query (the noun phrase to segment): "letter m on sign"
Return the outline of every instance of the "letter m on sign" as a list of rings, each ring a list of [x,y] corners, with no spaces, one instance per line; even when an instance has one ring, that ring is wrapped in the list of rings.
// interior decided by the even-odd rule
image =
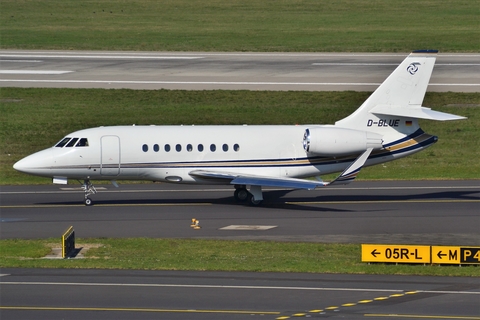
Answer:
[[[458,257],[458,251],[456,250],[449,250],[448,260],[452,260],[456,261]]]

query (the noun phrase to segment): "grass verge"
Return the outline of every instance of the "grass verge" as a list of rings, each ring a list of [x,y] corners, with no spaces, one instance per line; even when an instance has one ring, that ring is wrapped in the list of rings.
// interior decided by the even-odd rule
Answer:
[[[249,51],[270,52],[274,51],[319,52],[409,52],[416,49],[438,49],[442,52],[480,52],[480,29],[478,23],[480,12],[478,1],[461,0],[402,0],[363,1],[353,0],[332,1],[328,0],[279,1],[275,0],[232,0],[228,1],[212,0],[128,0],[77,1],[73,0],[2,0],[0,14],[1,48],[27,49],[90,50],[194,51]]]
[[[0,94],[0,184],[51,184],[50,179],[33,177],[14,171],[12,165],[24,156],[53,145],[68,133],[90,127],[113,125],[150,124],[162,125],[193,124],[197,125],[208,124],[222,125],[233,124],[296,124],[309,123],[330,124],[352,113],[370,94],[365,92],[283,92],[261,91],[219,91],[141,90],[2,88]],[[427,93],[423,104],[436,110],[467,116],[469,120],[448,122],[422,121],[422,128],[427,132],[439,136],[439,142],[427,150],[410,157],[376,166],[363,169],[359,179],[480,179],[480,113],[480,93],[444,93]]]
[[[94,244],[92,248],[87,251],[85,259],[66,259],[55,260],[43,259],[51,250],[54,242],[58,248],[60,244],[60,239],[30,240],[0,240],[0,267],[45,268],[88,268],[111,269],[226,271],[328,273],[414,275],[447,276],[480,276],[480,268],[473,266],[446,266],[390,264],[367,264],[360,261],[361,254],[360,244],[327,244],[253,241],[200,240],[135,238],[127,239],[102,239],[77,239],[77,248]]]

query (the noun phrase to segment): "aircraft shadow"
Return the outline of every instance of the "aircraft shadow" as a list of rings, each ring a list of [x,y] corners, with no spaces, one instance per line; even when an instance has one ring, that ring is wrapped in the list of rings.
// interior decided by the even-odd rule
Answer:
[[[353,194],[331,195],[319,194],[315,196],[301,196],[289,195],[295,190],[266,190],[264,193],[264,201],[260,207],[264,208],[288,210],[338,212],[347,212],[358,211],[345,209],[331,208],[331,202],[341,203],[356,202],[372,202],[419,201],[451,199],[456,200],[480,200],[479,193],[477,190],[460,191],[445,191],[417,194],[387,195],[367,195]],[[94,205],[108,205],[131,206],[154,205],[185,205],[206,204],[240,206],[251,206],[246,202],[238,202],[231,196],[219,198],[193,198],[171,199],[116,199],[110,200],[94,199]],[[81,204],[81,201],[49,202],[37,203],[45,205],[76,205]],[[328,203],[329,207],[323,206],[322,203]]]

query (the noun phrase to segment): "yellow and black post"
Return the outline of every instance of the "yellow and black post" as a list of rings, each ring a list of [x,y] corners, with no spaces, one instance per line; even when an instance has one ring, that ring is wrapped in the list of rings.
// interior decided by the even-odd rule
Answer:
[[[65,258],[69,256],[75,249],[75,233],[72,225],[62,236],[62,258]]]

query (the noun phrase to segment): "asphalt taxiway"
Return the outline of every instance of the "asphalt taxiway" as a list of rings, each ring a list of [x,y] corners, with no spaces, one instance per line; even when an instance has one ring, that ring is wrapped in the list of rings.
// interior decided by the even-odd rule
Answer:
[[[100,192],[92,197],[96,203],[88,208],[82,204],[83,194],[77,185],[57,186],[1,186],[0,238],[37,238],[58,237],[72,224],[78,237],[123,237],[202,238],[296,241],[480,246],[479,226],[480,180],[461,181],[408,181],[356,182],[347,186],[310,191],[266,189],[264,206],[254,207],[234,202],[232,187],[159,184],[126,184],[117,189],[112,186],[97,186]],[[480,278],[273,273],[91,270],[47,269],[19,269],[1,268],[0,273],[1,302],[0,315],[2,319],[182,319],[284,319],[301,317],[359,319],[457,319],[480,320]],[[190,227],[192,217],[199,220],[201,229],[195,230]]]
[[[480,245],[479,224],[480,180],[459,181],[420,181],[356,182],[346,186],[319,189],[311,191],[272,189],[265,189],[264,195],[265,201],[260,208],[234,202],[232,186],[197,186],[156,183],[121,185],[117,189],[113,185],[97,186],[99,193],[93,196],[94,205],[87,207],[83,204],[83,193],[79,185],[9,186],[1,186],[1,207],[0,238],[39,238],[56,237],[73,224],[78,237],[145,237],[168,238],[212,238],[246,240],[305,241],[321,242],[426,244],[443,245]],[[198,219],[201,229],[195,231],[189,226],[193,218]]]
[[[480,319],[480,278],[359,275],[302,274],[280,273],[151,271],[23,269],[2,269],[0,280],[2,291],[0,314],[3,319],[190,319],[283,319],[303,317],[316,318],[373,319]]]

